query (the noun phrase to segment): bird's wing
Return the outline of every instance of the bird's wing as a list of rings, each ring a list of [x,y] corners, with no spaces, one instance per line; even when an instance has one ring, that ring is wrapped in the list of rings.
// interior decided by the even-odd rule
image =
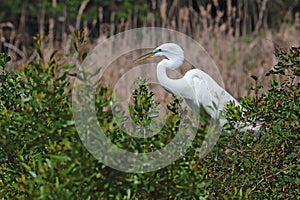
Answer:
[[[212,117],[214,116],[213,105],[213,95],[209,86],[207,78],[202,73],[196,72],[201,70],[193,70],[192,83],[194,93],[195,97],[195,103],[199,109],[200,108],[203,107],[208,114]]]
[[[220,115],[224,108],[230,101],[234,102],[236,106],[240,106],[244,110],[237,100],[232,96],[224,89],[209,76],[209,75],[202,71],[197,69],[193,69],[195,70],[190,70],[189,78],[192,79],[192,85],[194,92],[196,103],[199,107],[199,108],[203,107],[207,113],[213,118],[219,120],[220,125],[223,126],[228,121],[221,115]],[[242,122],[236,124],[235,127],[244,127],[241,131],[253,130],[251,131],[257,132],[260,128],[260,123],[256,128],[248,124]]]
[[[202,71],[197,69],[193,69],[195,70],[190,70],[190,72],[189,76],[192,76],[193,83],[192,83],[195,96],[196,101],[197,99],[197,104],[204,107],[204,108],[211,117],[216,118],[224,108],[224,106],[230,101],[234,101],[238,106],[238,101],[233,97],[224,89],[213,80],[209,75]]]

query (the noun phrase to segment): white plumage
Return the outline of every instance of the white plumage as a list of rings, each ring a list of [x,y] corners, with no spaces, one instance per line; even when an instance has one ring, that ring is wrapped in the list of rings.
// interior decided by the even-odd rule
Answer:
[[[184,98],[189,106],[192,108],[193,112],[199,113],[200,109],[204,109],[213,119],[217,119],[222,127],[227,121],[220,115],[226,104],[233,100],[237,106],[241,106],[238,101],[212,79],[209,75],[202,71],[198,69],[193,69],[188,71],[182,78],[178,79],[170,79],[167,75],[167,69],[174,70],[178,68],[183,64],[184,58],[184,53],[181,47],[174,43],[166,43],[161,45],[155,49],[151,52],[144,55],[134,61],[137,62],[145,59],[150,57],[165,56],[166,58],[159,62],[157,66],[157,77],[160,85],[168,91],[176,95]],[[243,130],[252,129],[252,127],[247,127]]]

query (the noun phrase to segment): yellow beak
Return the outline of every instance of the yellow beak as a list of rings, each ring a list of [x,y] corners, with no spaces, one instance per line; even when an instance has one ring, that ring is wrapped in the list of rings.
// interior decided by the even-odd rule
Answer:
[[[154,54],[155,56],[155,52],[151,52],[147,53],[141,56],[134,60],[134,63],[139,62],[153,56]]]

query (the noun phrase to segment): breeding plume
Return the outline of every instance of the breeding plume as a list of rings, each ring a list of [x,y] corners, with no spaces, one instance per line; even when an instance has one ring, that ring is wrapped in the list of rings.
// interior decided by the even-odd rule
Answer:
[[[238,106],[241,106],[238,101],[212,79],[209,75],[202,71],[198,69],[193,69],[188,71],[182,78],[178,79],[170,79],[167,75],[167,69],[174,70],[178,68],[183,64],[184,58],[184,53],[181,47],[174,43],[166,43],[161,45],[152,51],[136,59],[135,63],[150,57],[165,56],[166,58],[159,62],[157,66],[157,77],[160,84],[163,88],[172,93],[176,95],[184,98],[187,103],[195,113],[199,113],[200,110],[203,109],[214,119],[218,120],[221,126],[222,126],[228,121],[220,115],[225,105],[232,101]]]

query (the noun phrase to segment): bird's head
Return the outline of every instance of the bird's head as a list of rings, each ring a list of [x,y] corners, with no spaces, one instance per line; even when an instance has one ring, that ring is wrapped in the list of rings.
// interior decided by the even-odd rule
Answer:
[[[151,57],[164,56],[169,60],[177,63],[181,65],[184,59],[184,53],[181,47],[178,45],[174,43],[165,43],[156,48],[152,51],[141,56],[135,60],[134,61],[134,62],[138,62],[146,59]]]

